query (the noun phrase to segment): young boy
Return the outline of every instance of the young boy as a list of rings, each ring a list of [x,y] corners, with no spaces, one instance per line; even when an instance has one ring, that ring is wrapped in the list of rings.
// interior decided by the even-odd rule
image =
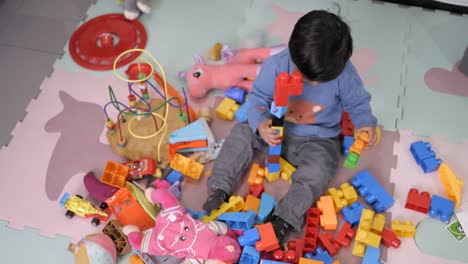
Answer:
[[[254,150],[267,151],[268,145],[272,146],[282,143],[282,156],[297,168],[292,177],[292,184],[286,195],[279,202],[270,218],[279,241],[281,244],[287,232],[301,229],[307,211],[326,189],[330,181],[335,175],[338,164],[340,149],[338,136],[341,130],[340,123],[342,112],[348,111],[358,132],[366,132],[370,135],[369,146],[375,142],[375,129],[377,120],[373,115],[369,102],[371,98],[369,94],[364,88],[356,70],[349,60],[352,54],[352,40],[349,28],[338,16],[324,11],[311,11],[298,20],[292,32],[287,49],[271,57],[264,62],[249,95],[248,123],[238,123],[226,139],[213,168],[208,184],[212,191],[208,199],[202,207],[206,210],[211,210],[219,207],[236,188],[241,176],[250,163],[254,155]],[[274,93],[276,76],[282,71],[291,74],[296,71],[302,72],[304,80],[303,95],[290,97],[284,124],[284,139],[279,138],[271,128],[271,119],[270,108]]]

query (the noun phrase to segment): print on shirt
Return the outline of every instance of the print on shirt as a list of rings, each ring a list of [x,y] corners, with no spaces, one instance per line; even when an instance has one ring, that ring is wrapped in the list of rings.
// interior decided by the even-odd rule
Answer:
[[[285,115],[285,120],[293,123],[300,124],[315,124],[315,117],[317,113],[324,110],[324,106],[320,104],[315,104],[311,102],[302,100],[296,100],[294,101],[290,101],[288,107],[288,111]]]

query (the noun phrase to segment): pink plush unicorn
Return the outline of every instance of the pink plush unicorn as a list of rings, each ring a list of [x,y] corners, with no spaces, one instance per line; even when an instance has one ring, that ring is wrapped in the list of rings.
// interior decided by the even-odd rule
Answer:
[[[149,201],[155,204],[160,204],[162,208],[155,221],[155,227],[141,233],[137,226],[125,226],[123,230],[133,248],[152,255],[170,255],[180,258],[185,258],[187,262],[194,263],[204,263],[204,260],[210,260],[210,263],[235,263],[239,258],[241,251],[240,247],[236,240],[236,236],[234,231],[230,230],[225,223],[214,221],[205,224],[198,220],[192,218],[179,203],[176,197],[171,194],[167,189],[163,188],[154,189],[149,187],[145,192]]]
[[[244,48],[235,51],[226,46],[222,49],[222,58],[227,62],[223,65],[215,64],[204,64],[203,60],[200,55],[195,55],[195,60],[196,64],[186,73],[181,74],[185,78],[187,82],[189,93],[194,97],[200,98],[205,96],[211,90],[216,88],[221,89],[227,89],[233,87],[239,87],[244,89],[250,91],[253,81],[258,73],[262,62],[269,57],[280,52],[286,48],[285,44],[272,47],[256,48]]]

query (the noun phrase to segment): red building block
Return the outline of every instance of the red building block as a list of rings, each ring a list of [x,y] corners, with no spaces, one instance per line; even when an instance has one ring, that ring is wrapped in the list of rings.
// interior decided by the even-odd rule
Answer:
[[[256,242],[255,245],[256,249],[260,252],[262,251],[269,252],[279,248],[279,244],[272,225],[271,222],[268,223],[260,225],[257,227],[260,237],[260,241]]]
[[[351,120],[350,116],[347,112],[343,112],[342,114],[341,125],[342,130],[341,131],[341,136],[354,136],[354,126]]]
[[[386,227],[385,226],[381,234],[381,243],[386,246],[388,247],[399,248],[401,241],[392,230]]]
[[[303,86],[302,74],[299,72],[294,72],[291,76],[286,72],[281,72],[276,79],[275,84],[275,90],[274,97],[275,105],[279,107],[282,106],[287,106],[288,102],[288,96],[300,95],[302,94]]]
[[[345,223],[341,228],[336,237],[335,240],[338,244],[345,248],[349,246],[351,243],[352,238],[355,236],[356,232],[352,227],[350,223],[349,222],[345,222]]]
[[[297,263],[302,256],[303,256],[304,240],[302,239],[297,239],[288,242],[288,249],[290,250],[294,250],[296,257]]]
[[[280,262],[297,263],[298,261],[298,259],[296,257],[295,251],[291,250],[285,251],[287,252],[279,250],[281,249],[276,249],[278,250],[273,251],[273,259]]]
[[[330,255],[332,257],[336,255],[340,248],[340,245],[336,242],[334,241],[333,236],[332,234],[328,233],[321,233],[319,234],[318,235],[318,242],[319,246],[326,250]]]
[[[255,197],[259,198],[263,192],[264,191],[264,187],[263,184],[259,184],[255,185],[250,185],[249,188],[249,194]]]
[[[320,210],[317,208],[310,208],[308,211],[306,221],[304,240],[304,253],[311,253],[315,252],[317,239],[317,236],[319,228]]]
[[[423,192],[419,193],[418,189],[414,188],[411,188],[408,193],[407,200],[405,205],[405,209],[406,208],[426,214],[428,213],[430,207],[431,201],[431,195],[427,192]]]

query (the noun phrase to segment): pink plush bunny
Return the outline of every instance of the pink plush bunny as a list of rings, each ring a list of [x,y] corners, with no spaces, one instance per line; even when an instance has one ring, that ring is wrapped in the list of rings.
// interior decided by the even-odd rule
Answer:
[[[149,201],[155,204],[160,204],[162,209],[155,221],[155,227],[142,233],[136,226],[125,226],[123,230],[133,248],[152,255],[170,255],[180,258],[184,258],[192,263],[204,262],[200,260],[216,260],[220,262],[235,263],[239,258],[241,250],[235,238],[235,233],[228,229],[227,225],[221,222],[213,221],[206,224],[198,220],[192,218],[179,203],[179,202],[167,189],[163,188],[156,189],[148,188],[145,193]]]
[[[186,78],[189,92],[192,96],[200,98],[205,96],[209,91],[216,88],[221,89],[227,89],[233,87],[239,87],[244,89],[249,92],[253,82],[260,69],[260,63],[269,57],[280,52],[286,48],[285,44],[279,46],[259,48],[246,48],[235,51],[229,48],[224,47],[222,53],[226,62],[224,65],[212,64],[204,64],[203,60],[199,55],[195,55],[195,60],[196,64],[186,73],[181,75]]]

